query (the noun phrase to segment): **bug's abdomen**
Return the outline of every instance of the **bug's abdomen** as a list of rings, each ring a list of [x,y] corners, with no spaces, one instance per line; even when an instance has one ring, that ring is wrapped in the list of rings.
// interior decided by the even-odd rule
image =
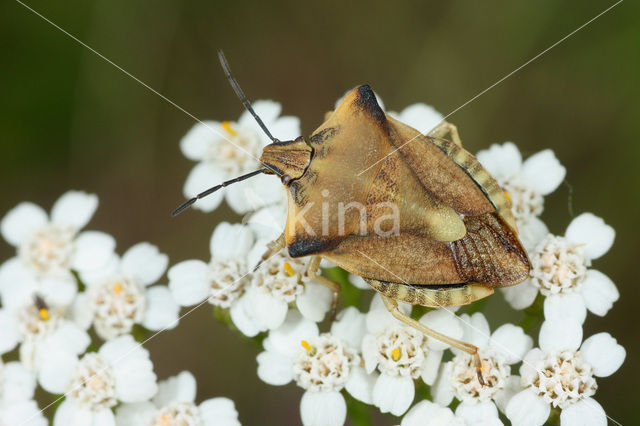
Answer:
[[[467,233],[461,240],[450,242],[451,249],[454,256],[458,274],[467,282],[480,282],[490,284],[494,286],[507,286],[517,284],[528,277],[530,268],[530,262],[526,253],[519,240],[510,227],[506,226],[502,218],[496,212],[479,216],[465,218]]]
[[[368,284],[375,290],[383,295],[392,299],[410,304],[436,308],[440,307],[465,305],[493,294],[493,288],[476,284],[463,284],[444,286],[439,286],[409,285],[402,283],[387,282],[370,279],[365,279]]]

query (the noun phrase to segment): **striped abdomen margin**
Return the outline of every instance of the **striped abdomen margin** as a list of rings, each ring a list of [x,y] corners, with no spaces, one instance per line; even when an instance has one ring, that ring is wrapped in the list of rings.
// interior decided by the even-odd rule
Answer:
[[[490,295],[495,291],[491,288],[477,284],[466,284],[443,286],[421,286],[380,281],[372,279],[365,278],[365,281],[375,290],[385,296],[398,301],[421,306],[438,308],[440,307],[466,305]]]
[[[513,216],[510,203],[504,191],[495,180],[484,168],[474,156],[451,141],[439,138],[427,137],[437,146],[471,177],[487,197],[503,220],[517,233],[517,229],[514,216]]]

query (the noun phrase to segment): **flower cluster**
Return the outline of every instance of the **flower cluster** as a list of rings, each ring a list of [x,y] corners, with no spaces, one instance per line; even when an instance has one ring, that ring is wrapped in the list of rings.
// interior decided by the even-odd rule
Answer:
[[[0,423],[4,425],[47,425],[44,413],[50,406],[39,408],[33,396],[37,386],[57,396],[53,425],[87,424],[102,425],[164,424],[173,418],[181,420],[183,405],[194,419],[190,424],[207,424],[207,420],[223,414],[230,425],[237,424],[237,414],[230,400],[206,402],[196,407],[183,392],[177,394],[157,380],[148,351],[133,336],[141,340],[148,332],[170,329],[178,324],[179,305],[166,285],[154,285],[165,273],[169,260],[156,246],[145,242],[134,245],[121,256],[117,255],[115,238],[103,232],[83,230],[97,209],[98,197],[79,191],[68,191],[55,202],[50,215],[33,203],[24,202],[9,211],[0,222],[0,230],[5,240],[16,248],[16,255],[0,265],[0,356]],[[131,422],[119,412],[132,405],[145,405],[158,402],[158,412],[145,423]]]
[[[367,291],[366,281],[326,262],[321,264],[326,278],[319,279],[311,269],[317,264],[306,258],[291,258],[286,250],[272,251],[272,243],[282,233],[289,205],[281,183],[272,176],[258,175],[201,200],[193,207],[209,213],[225,201],[235,213],[246,215],[242,223],[220,222],[212,232],[207,258],[183,260],[172,265],[158,247],[143,241],[118,254],[114,237],[99,231],[83,231],[99,205],[97,196],[77,191],[66,192],[54,205],[50,215],[33,203],[22,203],[7,213],[0,223],[1,236],[16,249],[16,255],[0,265],[0,424],[47,424],[33,397],[36,388],[62,396],[53,416],[54,425],[80,424],[111,425],[240,425],[233,401],[219,397],[196,403],[196,380],[187,370],[159,383],[148,351],[143,347],[146,335],[178,327],[180,307],[209,306],[219,318],[263,346],[256,359],[258,378],[271,385],[282,386],[292,382],[304,390],[300,403],[301,422],[307,426],[343,425],[354,406],[395,415],[402,426],[492,424],[541,425],[551,419],[565,426],[607,423],[604,409],[596,402],[598,380],[614,373],[624,363],[625,351],[608,332],[597,333],[583,341],[582,327],[588,312],[604,317],[619,296],[615,283],[591,265],[612,247],[615,231],[600,218],[588,212],[573,218],[563,236],[553,235],[541,219],[545,197],[558,187],[567,172],[550,149],[523,159],[515,144],[508,142],[477,153],[478,160],[495,177],[510,201],[520,236],[532,265],[527,281],[503,290],[507,303],[517,310],[527,310],[522,325],[503,323],[491,330],[488,319],[472,307],[430,309],[398,303],[398,311],[436,332],[478,347],[477,358],[399,321],[388,310],[381,297]],[[259,168],[262,148],[270,142],[247,111],[236,121],[205,121],[194,126],[179,143],[184,155],[197,163],[185,181],[184,194],[189,198],[216,184]],[[253,106],[272,133],[283,140],[299,137],[299,119],[282,115],[279,103],[258,100]],[[390,115],[426,133],[443,121],[442,115],[427,105],[417,103]],[[351,289],[335,319],[324,322],[334,299],[327,277]],[[536,341],[530,334],[536,324],[541,326]],[[161,284],[166,271],[168,284]]]

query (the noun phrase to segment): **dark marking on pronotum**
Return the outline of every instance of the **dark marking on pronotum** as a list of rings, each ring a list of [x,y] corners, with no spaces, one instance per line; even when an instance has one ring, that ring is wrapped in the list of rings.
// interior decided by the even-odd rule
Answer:
[[[309,142],[315,144],[319,144],[335,136],[339,131],[339,127],[328,127],[314,134],[309,138]]]
[[[292,257],[300,257],[323,252],[328,251],[340,242],[339,238],[328,239],[324,240],[317,238],[312,238],[302,239],[298,238],[288,246],[289,255]]]
[[[374,93],[369,85],[360,85],[357,89],[359,95],[355,103],[356,105],[382,125],[386,123],[386,118],[385,114],[380,107],[378,103]]]

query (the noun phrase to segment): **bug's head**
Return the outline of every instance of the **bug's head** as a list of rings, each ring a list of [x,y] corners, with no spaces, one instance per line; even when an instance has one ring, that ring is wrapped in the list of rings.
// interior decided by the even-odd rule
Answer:
[[[312,149],[307,143],[304,138],[301,136],[292,141],[275,142],[266,146],[263,151],[260,161],[267,169],[266,173],[278,174],[284,186],[286,186],[292,181],[301,177],[306,170],[311,160],[312,153]]]
[[[310,163],[313,150],[306,142],[302,136],[290,141],[282,142],[273,137],[258,115],[256,114],[233,75],[223,53],[219,50],[218,55],[223,69],[232,87],[245,107],[253,116],[260,127],[273,142],[265,147],[261,156],[260,161],[262,168],[216,185],[202,192],[184,203],[171,213],[175,216],[189,207],[199,199],[211,194],[226,186],[248,179],[261,173],[278,175],[285,186],[302,176]]]

